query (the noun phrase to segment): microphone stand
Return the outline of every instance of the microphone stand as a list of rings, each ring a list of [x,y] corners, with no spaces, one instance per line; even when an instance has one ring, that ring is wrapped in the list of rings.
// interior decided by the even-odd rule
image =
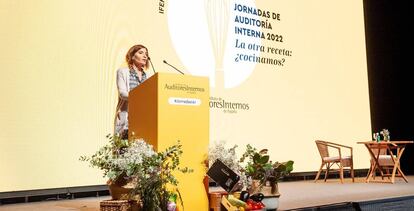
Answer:
[[[152,62],[150,58],[148,56],[148,59],[151,65],[153,72],[154,75],[156,73],[155,70],[155,69]]]
[[[184,73],[172,65],[170,64],[165,60],[163,60],[163,62],[173,68],[177,71],[183,75],[186,75]]]

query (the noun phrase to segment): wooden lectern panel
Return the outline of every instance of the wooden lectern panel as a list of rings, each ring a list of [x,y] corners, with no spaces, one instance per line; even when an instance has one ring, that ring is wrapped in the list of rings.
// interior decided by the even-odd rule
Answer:
[[[157,143],[158,137],[158,80],[159,76],[156,74],[151,77],[134,89],[129,93],[128,111],[129,131],[129,137],[133,137],[142,138],[148,143],[154,146],[154,149],[157,150],[159,145]]]
[[[165,148],[175,144],[179,139],[183,146],[183,153],[181,161],[181,165],[194,169],[194,173],[186,174],[177,173],[177,177],[180,183],[179,188],[183,198],[184,204],[186,210],[208,210],[208,197],[204,188],[203,179],[207,170],[204,165],[204,161],[207,157],[209,141],[209,83],[208,78],[195,76],[161,73],[157,73],[136,88],[130,93],[129,100],[129,133],[134,132],[137,138],[142,138],[154,146],[156,150],[164,150]]]

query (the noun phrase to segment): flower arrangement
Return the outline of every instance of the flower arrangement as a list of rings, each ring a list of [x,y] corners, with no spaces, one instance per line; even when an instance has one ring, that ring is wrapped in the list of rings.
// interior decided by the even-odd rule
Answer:
[[[244,169],[246,176],[251,178],[252,182],[249,187],[250,192],[254,192],[259,191],[268,181],[271,188],[271,194],[278,194],[277,183],[284,177],[290,174],[293,168],[294,161],[290,160],[285,162],[274,162],[270,161],[270,157],[267,149],[262,149],[259,151],[255,148],[248,144],[246,147],[246,150],[242,156],[239,162],[244,163],[247,158],[247,163]],[[253,183],[256,181],[257,184]]]
[[[128,199],[132,199],[137,195],[139,195],[143,210],[169,210],[173,210],[174,204],[178,198],[183,206],[182,200],[177,188],[178,182],[173,173],[177,171],[184,173],[190,173],[193,171],[187,167],[183,168],[179,167],[180,161],[180,157],[183,153],[182,146],[179,141],[175,145],[168,147],[164,152],[155,152],[152,146],[148,144],[142,139],[123,140],[118,135],[112,136],[108,135],[109,143],[99,149],[96,153],[91,156],[81,156],[79,160],[88,162],[92,167],[96,167],[103,170],[104,177],[108,177],[110,181],[116,182],[121,181],[129,181],[134,185],[128,195]]]
[[[390,141],[390,133],[388,129],[383,129],[379,132],[373,133],[373,139],[378,142],[382,140],[388,141]],[[382,139],[381,138],[382,135]]]
[[[225,141],[219,141],[221,142],[216,142],[214,146],[209,148],[208,157],[209,166],[210,166],[218,159],[221,161],[228,167],[240,176],[240,186],[244,186],[245,187],[247,186],[249,182],[246,176],[243,172],[242,170],[243,168],[238,161],[239,160],[236,153],[236,148],[239,146],[235,145],[230,148],[226,148],[226,144]]]
[[[218,142],[214,147],[210,148],[208,157],[210,165],[217,159],[219,159],[231,169],[240,175],[242,185],[247,189],[261,189],[268,181],[272,187],[272,194],[277,193],[277,183],[284,177],[290,174],[293,169],[294,162],[291,160],[284,162],[274,162],[270,161],[270,157],[267,149],[259,150],[248,144],[245,151],[239,160],[236,153],[237,144],[230,148],[225,148],[225,142]],[[253,192],[258,190],[254,190]]]
[[[235,145],[230,148],[226,148],[226,143],[223,141],[219,141],[221,142],[216,143],[214,147],[210,147],[209,149],[208,156],[209,164],[210,166],[218,159],[231,169],[236,172],[240,172],[240,166],[237,160],[238,160],[235,149],[239,146]]]
[[[388,129],[382,129],[382,131],[380,133],[383,137],[384,140],[389,141],[390,139],[390,133]]]

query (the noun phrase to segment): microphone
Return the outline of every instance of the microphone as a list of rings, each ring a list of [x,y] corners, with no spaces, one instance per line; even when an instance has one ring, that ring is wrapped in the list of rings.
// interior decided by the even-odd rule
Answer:
[[[163,62],[173,68],[177,71],[183,75],[184,75],[184,73],[172,65],[170,64],[165,60],[163,60]]]
[[[154,68],[153,64],[149,56],[148,59],[151,65],[153,72],[154,75],[156,72]]]

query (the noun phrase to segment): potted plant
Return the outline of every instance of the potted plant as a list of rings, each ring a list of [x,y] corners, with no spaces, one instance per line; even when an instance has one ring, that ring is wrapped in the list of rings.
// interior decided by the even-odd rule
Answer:
[[[252,181],[250,187],[250,192],[252,193],[261,191],[262,187],[266,185],[267,183],[272,187],[271,194],[278,194],[277,183],[284,177],[290,174],[293,169],[293,161],[291,160],[284,162],[279,162],[277,161],[273,163],[270,159],[267,149],[258,150],[249,144],[246,146],[246,150],[238,162],[243,163],[247,160],[247,162],[244,168],[244,172]]]
[[[293,167],[294,161],[290,160],[289,161],[283,162],[276,162],[272,164],[272,168],[268,170],[267,170],[265,178],[266,182],[268,182],[271,187],[271,194],[274,195],[280,195],[278,189],[278,182],[284,177],[290,174],[293,169]]]
[[[132,180],[132,176],[126,173],[131,172],[126,164],[126,153],[128,148],[132,149],[131,148],[131,142],[122,139],[116,135],[115,136],[107,135],[108,140],[110,141],[91,156],[81,156],[79,160],[89,162],[90,166],[100,168],[98,169],[103,170],[103,176],[108,178],[107,184],[111,195],[113,200],[124,199],[131,199],[134,197],[130,195],[132,188],[128,187],[123,187]],[[138,157],[142,157],[143,155],[139,153]],[[152,151],[152,155],[156,153]],[[138,147],[136,144],[134,147]],[[151,152],[151,149],[148,151]]]
[[[178,182],[173,173],[177,171],[188,173],[192,172],[191,169],[179,167],[181,154],[183,153],[182,146],[179,142],[162,152],[154,152],[152,145],[147,144],[143,139],[130,138],[132,140],[124,140],[117,136],[108,136],[110,142],[99,149],[96,153],[91,156],[81,156],[80,160],[89,162],[92,167],[96,167],[102,170],[104,175],[109,178],[108,183],[113,199],[118,199],[139,200],[143,210],[165,210],[170,209],[177,198],[182,202],[179,192],[177,188]],[[129,182],[131,187],[122,189],[122,185]],[[122,196],[114,195],[120,190],[124,191]]]
[[[249,182],[248,187],[249,193],[252,194],[256,192],[260,192],[262,188],[266,181],[266,174],[272,167],[272,163],[268,160],[271,158],[267,155],[268,151],[267,149],[263,149],[259,151],[255,148],[249,144],[246,146],[246,150],[238,162],[243,163],[247,162],[243,170],[244,174],[248,177]]]
[[[134,172],[133,174],[137,182],[132,192],[139,195],[143,205],[143,210],[150,210],[148,211],[157,210],[167,211],[175,210],[175,203],[179,200],[184,210],[183,200],[177,187],[179,182],[173,174],[177,171],[184,173],[191,173],[193,170],[186,167],[184,168],[179,167],[180,163],[180,158],[183,152],[182,150],[182,146],[179,141],[178,143],[169,147],[162,152],[159,152],[147,159],[144,159],[143,165],[138,165],[134,167]]]
[[[242,156],[240,160],[241,164],[247,160],[247,163],[244,169],[245,175],[251,178],[251,182],[248,188],[250,195],[261,191],[264,195],[264,198],[262,202],[266,207],[266,209],[270,209],[274,210],[278,208],[279,200],[280,195],[278,189],[278,182],[292,171],[294,162],[290,160],[285,162],[274,162],[270,161],[270,157],[267,149],[263,149],[259,151],[255,148],[250,145],[246,145],[246,150]]]

